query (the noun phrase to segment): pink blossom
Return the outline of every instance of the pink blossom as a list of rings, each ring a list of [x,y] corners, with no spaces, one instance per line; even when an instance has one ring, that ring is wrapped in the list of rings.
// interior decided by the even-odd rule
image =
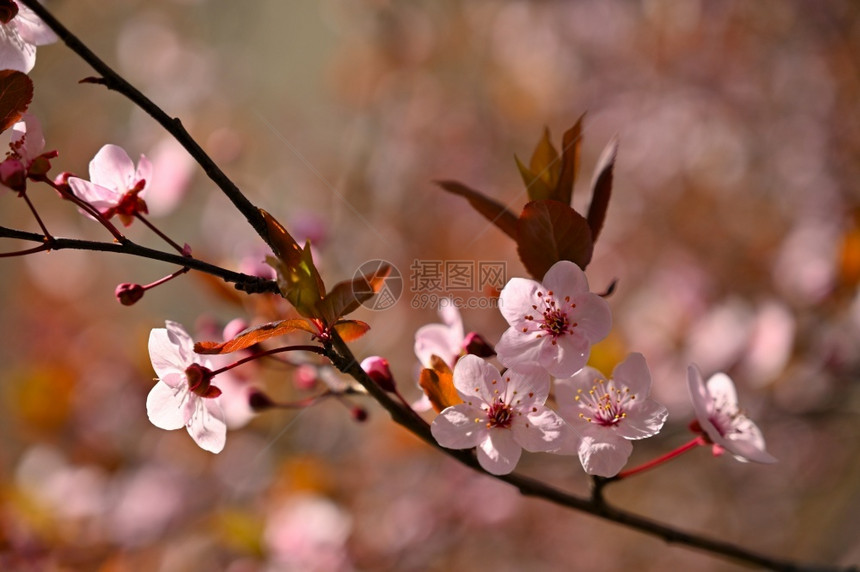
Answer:
[[[432,423],[431,430],[434,437],[441,446],[454,449],[465,449],[477,447],[477,458],[482,468],[495,475],[510,473],[516,466],[523,448],[529,451],[551,451],[561,446],[561,440],[570,434],[565,423],[557,414],[544,406],[550,387],[549,377],[544,373],[534,372],[526,374],[510,371],[503,375],[493,366],[477,356],[467,355],[459,360],[454,370],[454,386],[464,403],[446,408]]]
[[[651,376],[642,353],[632,353],[613,370],[612,379],[607,380],[595,369],[587,366],[571,377],[556,381],[556,396],[559,414],[583,437],[577,452],[583,467],[588,474],[610,477],[618,473],[627,461],[633,449],[631,441],[649,437],[659,433],[669,413],[664,406],[648,398],[651,385]]]
[[[608,304],[599,296],[590,292],[585,274],[577,265],[569,261],[559,261],[548,270],[542,283],[522,278],[512,278],[500,293],[500,311],[510,325],[496,346],[499,362],[516,371],[543,370],[556,377],[569,377],[585,366],[590,352],[590,346],[608,335],[611,327],[611,317]]]
[[[697,366],[691,364],[688,369],[688,386],[699,426],[714,445],[714,454],[720,454],[723,449],[728,450],[739,462],[753,461],[761,463],[773,463],[778,461],[766,451],[764,439],[758,427],[739,409],[736,390],[733,381],[724,373],[714,374],[705,382]]]
[[[212,373],[209,360],[193,352],[193,341],[181,325],[167,320],[165,328],[152,329],[149,340],[149,350],[151,362],[159,380],[149,393],[146,405],[149,419],[157,427],[168,430],[178,429],[184,426],[197,444],[206,450],[217,454],[223,449],[226,438],[226,425],[224,412],[216,399],[221,393],[220,389],[211,385]]]
[[[67,181],[76,195],[96,208],[108,219],[117,214],[127,227],[136,213],[148,213],[143,197],[152,175],[152,164],[143,154],[136,167],[124,149],[115,145],[109,144],[102,147],[89,164],[90,182],[76,177],[70,177]]]
[[[432,367],[432,356],[435,355],[442,359],[452,369],[463,351],[465,336],[463,322],[459,310],[451,299],[442,299],[438,311],[443,323],[426,324],[417,330],[415,335],[414,352],[424,368]]]
[[[17,12],[13,9],[7,9],[0,19],[0,60],[0,69],[9,69],[29,73],[35,65],[36,55],[36,46],[57,42],[57,35],[30,9],[15,1]]]
[[[32,176],[36,177],[43,176],[50,170],[50,159],[57,157],[57,151],[44,152],[45,141],[40,123],[32,114],[24,114],[19,122],[15,123],[12,129],[12,134],[6,159],[0,162],[0,183],[19,192],[26,190],[26,179]]]
[[[393,378],[388,361],[384,358],[377,356],[372,356],[363,360],[360,365],[370,378],[385,391],[396,392],[396,386]]]

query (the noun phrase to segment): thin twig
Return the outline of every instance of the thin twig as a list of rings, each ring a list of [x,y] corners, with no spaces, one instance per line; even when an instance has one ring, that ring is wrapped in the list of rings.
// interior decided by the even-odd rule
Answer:
[[[191,257],[170,253],[138,245],[128,240],[123,244],[65,238],[51,237],[47,243],[48,238],[41,234],[23,231],[0,226],[0,238],[10,238],[47,244],[37,250],[62,250],[66,249],[96,251],[118,253],[171,263],[180,266],[186,266],[192,269],[221,278],[226,282],[234,284],[237,289],[249,293],[280,293],[276,281],[231,271],[213,264]]]

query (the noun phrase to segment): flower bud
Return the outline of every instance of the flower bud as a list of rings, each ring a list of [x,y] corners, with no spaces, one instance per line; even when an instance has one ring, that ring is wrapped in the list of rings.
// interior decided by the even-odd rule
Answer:
[[[16,191],[20,192],[26,190],[26,178],[27,174],[26,169],[22,162],[16,158],[10,157],[0,163],[0,183]]]
[[[396,392],[395,385],[387,360],[378,356],[373,356],[367,358],[361,362],[361,366],[371,379],[384,390],[390,392]]]
[[[368,416],[367,411],[363,408],[359,406],[355,406],[351,408],[350,413],[353,419],[358,422],[363,422],[367,420]]]
[[[115,296],[120,303],[126,306],[130,306],[134,304],[142,298],[145,292],[144,287],[139,284],[123,283],[118,285],[115,291]]]
[[[481,335],[475,332],[471,332],[466,335],[462,346],[467,354],[475,355],[482,358],[488,358],[497,355],[492,345],[487,342]]]
[[[275,407],[275,404],[268,395],[259,390],[255,390],[248,396],[248,403],[251,409],[255,412],[260,412]]]

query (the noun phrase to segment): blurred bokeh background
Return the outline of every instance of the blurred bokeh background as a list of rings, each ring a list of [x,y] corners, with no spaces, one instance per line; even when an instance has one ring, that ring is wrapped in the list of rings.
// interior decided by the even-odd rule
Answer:
[[[687,363],[734,376],[745,411],[760,425],[778,465],[743,464],[699,450],[607,490],[608,500],[638,513],[782,558],[821,563],[860,564],[860,297],[860,69],[860,4],[852,2],[654,0],[512,1],[394,1],[54,0],[47,4],[74,33],[185,126],[254,202],[276,215],[297,237],[310,237],[327,284],[348,278],[369,259],[390,260],[404,277],[404,294],[392,308],[356,312],[374,328],[353,346],[357,355],[387,356],[404,395],[418,399],[414,331],[438,318],[433,301],[450,293],[465,299],[465,326],[495,341],[506,325],[479,285],[463,289],[415,287],[415,264],[503,262],[507,278],[525,275],[512,243],[459,199],[436,189],[433,179],[457,179],[519,209],[527,198],[513,156],[527,160],[546,125],[556,140],[586,111],[582,170],[573,205],[583,212],[594,162],[614,134],[620,137],[613,201],[588,274],[598,292],[615,279],[613,334],[593,350],[592,362],[607,372],[630,351],[643,352],[653,373],[655,397],[671,410],[662,434],[635,445],[631,467],[688,441],[692,413],[684,380]],[[739,566],[519,495],[510,487],[460,467],[391,423],[369,400],[351,399],[370,413],[360,424],[334,399],[303,411],[264,413],[228,434],[226,449],[217,457],[198,449],[184,431],[164,432],[148,423],[143,402],[154,381],[146,346],[149,331],[169,319],[183,323],[199,339],[218,339],[223,326],[238,318],[250,324],[285,310],[260,295],[239,302],[193,274],[151,291],[134,307],[119,306],[112,291],[121,282],[149,283],[176,269],[159,263],[104,254],[65,251],[0,261],[0,568],[11,570],[195,571],[330,570],[737,570]],[[54,167],[86,176],[88,160],[107,142],[150,157],[157,167],[148,203],[155,223],[198,256],[230,268],[252,271],[266,251],[218,190],[150,118],[104,87],[76,83],[93,71],[62,45],[39,47],[32,112],[42,121],[48,148],[60,151]],[[330,372],[278,366],[245,370],[240,387],[258,386],[286,400],[320,393]],[[29,192],[53,234],[107,240],[107,234],[46,188]],[[525,454],[520,470],[579,494],[587,494],[588,481],[575,458]],[[0,225],[38,230],[23,202],[5,192]],[[137,223],[128,235],[149,246],[162,244]],[[3,253],[22,247],[8,240]]]

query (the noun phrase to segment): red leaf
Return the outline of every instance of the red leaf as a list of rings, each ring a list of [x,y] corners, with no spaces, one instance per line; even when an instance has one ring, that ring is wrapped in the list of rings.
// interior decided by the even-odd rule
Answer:
[[[583,114],[577,121],[575,125],[564,133],[562,143],[562,151],[561,172],[553,198],[567,205],[571,204],[573,188],[579,171],[582,140],[582,124],[585,114]]]
[[[602,153],[596,167],[592,183],[592,200],[588,210],[587,219],[592,235],[592,239],[595,243],[603,225],[611,196],[613,180],[613,171],[618,149],[618,140],[616,136],[610,142]]]
[[[325,288],[322,280],[313,262],[310,250],[310,245],[306,244],[304,248],[300,248],[297,242],[277,220],[264,210],[259,209],[267,225],[268,243],[276,254],[278,260],[271,263],[278,275],[278,284],[282,294],[296,309],[303,316],[312,318],[319,317],[317,306],[322,299]]]
[[[356,320],[341,320],[334,324],[334,329],[345,342],[350,342],[361,337],[370,329],[370,325],[362,321]]]
[[[0,75],[0,132],[7,130],[18,121],[27,110],[33,98],[33,83],[27,75],[21,72],[13,70],[1,70]]]
[[[304,331],[314,334],[319,334],[318,330],[306,319],[290,319],[265,324],[244,330],[232,339],[223,343],[215,342],[196,342],[194,348],[195,352],[201,354],[225,354],[245,349],[268,339],[297,331]]]
[[[391,266],[387,264],[382,264],[372,273],[336,284],[321,302],[321,309],[324,317],[331,323],[335,322],[343,316],[355,311],[361,303],[367,300],[380,291],[391,270]]]
[[[516,241],[517,218],[504,205],[465,185],[456,181],[444,180],[435,182],[442,188],[453,194],[466,198],[474,209]]]
[[[526,204],[518,221],[518,253],[527,270],[538,280],[542,279],[547,270],[559,260],[571,260],[584,270],[592,256],[593,244],[588,222],[568,205],[555,200],[532,201]]]

